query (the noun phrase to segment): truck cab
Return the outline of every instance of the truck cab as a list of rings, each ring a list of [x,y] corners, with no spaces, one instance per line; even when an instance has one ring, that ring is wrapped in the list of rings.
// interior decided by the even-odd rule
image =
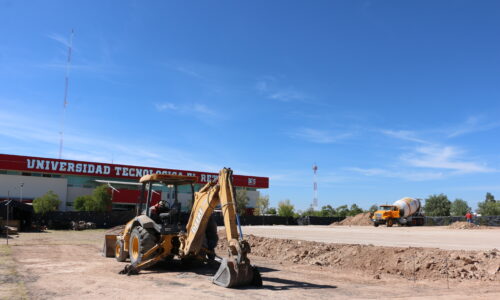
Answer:
[[[378,208],[379,209],[373,213],[372,219],[374,226],[377,227],[381,224],[385,224],[389,227],[391,227],[394,223],[395,218],[396,220],[400,218],[400,210],[398,206],[392,205],[382,205]]]

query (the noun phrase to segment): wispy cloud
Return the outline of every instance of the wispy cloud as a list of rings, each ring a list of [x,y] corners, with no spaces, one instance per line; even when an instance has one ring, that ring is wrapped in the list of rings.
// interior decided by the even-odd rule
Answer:
[[[300,101],[306,100],[310,97],[303,92],[302,92],[291,86],[284,86],[278,83],[277,77],[270,76],[266,76],[256,82],[255,88],[258,93],[269,99],[275,100],[283,102]]]
[[[47,37],[65,46],[65,47],[69,47],[70,44],[68,39],[65,37],[59,34],[55,33],[52,33],[47,36]]]
[[[365,176],[374,177],[379,177],[398,178],[407,180],[412,181],[421,181],[441,179],[445,178],[445,174],[442,172],[434,172],[428,171],[426,172],[410,170],[402,171],[393,170],[377,168],[360,168],[355,167],[351,168],[346,168],[347,171],[349,171],[361,174]]]
[[[443,169],[449,169],[461,174],[470,173],[478,173],[493,172],[494,170],[486,166],[486,165],[475,162],[464,160],[462,156],[464,152],[455,147],[447,146],[441,146],[432,145],[434,146],[417,147],[413,153],[404,155],[400,158],[411,166],[422,168]]]
[[[161,112],[166,111],[174,111],[185,114],[201,114],[207,116],[217,117],[220,115],[216,111],[204,104],[196,103],[188,105],[177,105],[173,103],[169,102],[165,102],[163,103],[155,103],[154,105],[157,111]]]
[[[381,130],[382,133],[388,136],[399,139],[404,140],[420,143],[427,144],[430,143],[426,141],[417,137],[415,132],[411,131],[401,130]]]
[[[136,144],[129,142],[134,137],[127,137],[128,141],[120,141],[108,136],[101,136],[97,133],[86,133],[68,126],[65,133],[63,158],[68,159],[95,161],[113,161],[117,163],[145,166],[153,166],[178,169],[217,171],[220,167],[198,158],[188,150],[156,145],[154,143]],[[59,139],[59,132],[56,125],[49,121],[45,122],[39,119],[35,124],[29,116],[24,114],[8,113],[2,112],[0,116],[0,122],[7,125],[0,127],[0,136],[3,141],[9,141],[17,143],[26,143],[38,149],[25,154],[30,155],[40,155],[55,156],[57,152],[50,150],[44,153],[40,149],[58,149]]]
[[[298,138],[309,142],[323,144],[327,144],[334,143],[351,136],[351,133],[344,133],[334,134],[327,131],[309,128],[301,128],[289,135],[294,138]]]
[[[471,133],[485,131],[493,129],[500,127],[500,122],[494,121],[496,122],[491,122],[487,121],[484,117],[478,116],[471,116],[463,123],[455,127],[448,130],[449,132],[447,136],[450,138],[452,138]]]
[[[179,72],[192,77],[198,78],[202,78],[201,74],[199,72],[185,66],[178,66],[174,69],[177,70]]]

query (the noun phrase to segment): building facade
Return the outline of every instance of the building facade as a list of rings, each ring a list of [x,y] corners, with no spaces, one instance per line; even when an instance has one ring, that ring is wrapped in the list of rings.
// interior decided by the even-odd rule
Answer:
[[[31,203],[34,199],[43,195],[50,190],[59,196],[61,203],[59,210],[66,211],[73,210],[74,201],[77,197],[91,194],[95,187],[102,184],[108,185],[112,194],[112,209],[116,210],[133,209],[140,195],[140,189],[139,178],[145,175],[154,173],[178,175],[196,176],[198,180],[195,186],[195,191],[199,190],[203,185],[217,177],[216,173],[137,166],[46,158],[14,155],[0,154],[0,199],[16,199],[26,203]],[[269,178],[254,176],[234,175],[233,182],[237,190],[245,189],[248,200],[247,207],[254,208],[259,194],[259,189],[269,188]],[[164,200],[170,203],[174,192],[172,188],[158,185],[154,187],[153,201]],[[183,210],[187,210],[192,199],[191,186],[179,186],[177,193]]]

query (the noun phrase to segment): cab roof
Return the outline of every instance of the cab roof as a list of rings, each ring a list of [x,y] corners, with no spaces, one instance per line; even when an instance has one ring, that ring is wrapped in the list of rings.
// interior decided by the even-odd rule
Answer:
[[[166,185],[170,184],[177,185],[192,184],[197,182],[197,177],[195,176],[173,175],[165,174],[148,174],[150,175],[145,175],[141,177],[139,181],[140,183],[155,182],[161,182]]]

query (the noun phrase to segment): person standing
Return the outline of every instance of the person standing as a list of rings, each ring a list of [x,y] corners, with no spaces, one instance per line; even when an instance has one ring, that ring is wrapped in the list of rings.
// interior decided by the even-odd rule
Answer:
[[[471,215],[470,211],[468,211],[465,216],[468,223],[472,223],[472,213]]]

